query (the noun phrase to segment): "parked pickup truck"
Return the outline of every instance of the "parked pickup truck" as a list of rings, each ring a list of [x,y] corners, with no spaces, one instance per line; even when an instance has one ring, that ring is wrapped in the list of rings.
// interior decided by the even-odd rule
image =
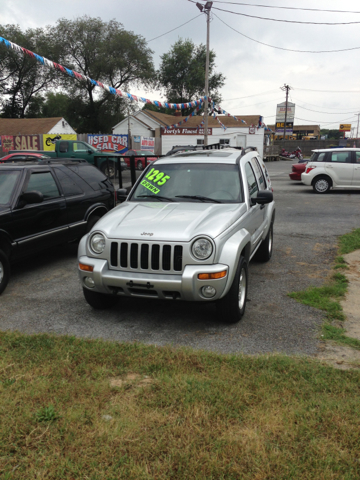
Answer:
[[[96,160],[97,166],[107,177],[114,178],[117,169],[118,159],[120,155],[112,153],[111,154],[102,152],[97,150],[86,142],[75,140],[59,140],[55,142],[55,151],[42,151],[36,153],[42,153],[54,158],[70,158],[85,159],[91,164],[95,165],[95,158]],[[123,158],[121,161],[121,171],[127,168]],[[11,151],[8,153],[19,153],[19,151]]]
[[[275,217],[275,207],[270,179],[265,166],[254,146],[241,151],[229,148],[223,150],[193,151],[162,158],[148,165],[127,197],[125,190],[118,190],[117,200],[126,200],[101,218],[91,231],[81,239],[78,250],[79,274],[85,300],[95,309],[111,307],[123,296],[189,301],[215,302],[218,312],[218,318],[225,322],[232,323],[239,321],[245,310],[248,286],[248,264],[255,255],[259,261],[270,261],[273,248],[273,225]]]

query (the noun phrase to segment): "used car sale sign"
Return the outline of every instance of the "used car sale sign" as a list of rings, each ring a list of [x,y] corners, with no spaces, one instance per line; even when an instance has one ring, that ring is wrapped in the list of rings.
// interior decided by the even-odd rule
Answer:
[[[128,135],[115,134],[113,135],[102,135],[88,134],[88,143],[98,150],[103,152],[107,152],[112,153],[112,152],[121,153],[125,153],[128,149]]]

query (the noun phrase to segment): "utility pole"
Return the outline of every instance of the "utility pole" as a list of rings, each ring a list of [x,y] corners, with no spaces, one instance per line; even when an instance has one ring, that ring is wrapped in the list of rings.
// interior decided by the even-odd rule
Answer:
[[[209,89],[208,85],[209,79],[209,54],[210,32],[210,13],[213,2],[208,0],[205,5],[199,4],[201,3],[196,3],[196,5],[200,11],[205,13],[207,16],[207,31],[206,54],[205,79],[205,94],[206,98],[204,108],[204,145],[207,146],[208,144],[208,101]]]
[[[128,149],[132,149],[132,141],[131,130],[130,115],[130,111],[129,106],[127,110],[128,116]]]
[[[359,128],[359,119],[360,113],[358,113],[357,116],[358,116],[357,129],[356,138],[358,138]]]
[[[281,90],[286,91],[286,96],[285,115],[284,128],[283,137],[283,141],[285,141],[286,131],[287,114],[288,106],[288,93],[291,88],[289,85],[284,84],[284,86],[279,88],[281,88]]]

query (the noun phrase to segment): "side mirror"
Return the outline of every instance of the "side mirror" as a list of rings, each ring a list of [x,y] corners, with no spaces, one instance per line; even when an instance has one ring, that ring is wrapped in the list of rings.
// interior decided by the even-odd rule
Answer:
[[[92,154],[93,152],[93,151],[89,149],[88,152],[88,154]]]
[[[272,202],[273,200],[273,193],[268,190],[261,190],[259,191],[258,192],[257,197],[251,199],[253,205],[256,204],[264,205]]]
[[[28,191],[30,192],[25,192],[21,195],[20,199],[24,204],[29,204],[42,203],[44,199],[42,193],[38,191]]]
[[[118,189],[116,192],[116,197],[118,202],[122,203],[122,202],[126,201],[128,194],[126,189]]]

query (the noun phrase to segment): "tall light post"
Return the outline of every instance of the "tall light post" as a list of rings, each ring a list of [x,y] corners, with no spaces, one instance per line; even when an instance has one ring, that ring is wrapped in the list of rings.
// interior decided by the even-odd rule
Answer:
[[[208,0],[204,5],[197,3],[196,4],[200,11],[205,13],[207,16],[207,31],[206,54],[205,79],[205,95],[206,97],[204,109],[204,145],[207,146],[208,144],[208,102],[209,88],[208,84],[209,80],[209,52],[210,30],[210,13],[213,2]]]

